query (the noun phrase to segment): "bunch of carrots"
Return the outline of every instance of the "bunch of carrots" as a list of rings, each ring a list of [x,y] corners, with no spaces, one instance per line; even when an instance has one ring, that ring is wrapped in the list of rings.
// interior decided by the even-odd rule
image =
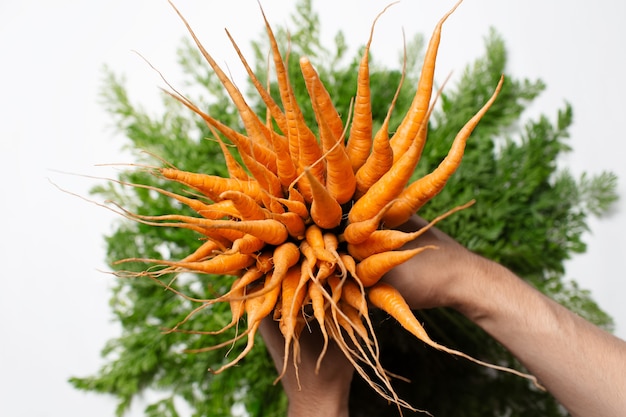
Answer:
[[[342,120],[312,63],[304,56],[299,62],[316,118],[318,135],[306,124],[288,78],[286,64],[269,23],[263,13],[271,48],[271,54],[281,100],[277,103],[251,69],[232,38],[228,35],[268,112],[265,121],[252,110],[242,94],[205,49],[184,17],[176,9],[202,54],[221,81],[240,114],[246,133],[238,132],[210,116],[174,89],[167,93],[204,119],[222,148],[229,173],[228,178],[178,170],[173,167],[155,169],[155,174],[188,187],[193,192],[185,195],[139,184],[134,185],[153,189],[191,208],[198,216],[170,215],[147,216],[124,212],[129,217],[151,225],[192,229],[204,239],[203,245],[182,260],[126,259],[119,262],[143,261],[164,267],[139,274],[153,276],[186,271],[234,276],[229,292],[208,300],[191,299],[200,305],[171,331],[183,331],[184,323],[195,313],[217,303],[229,303],[233,319],[225,328],[203,332],[211,335],[236,326],[244,317],[248,326],[231,341],[195,351],[221,348],[245,337],[248,341],[237,357],[213,372],[220,372],[238,363],[252,348],[261,321],[267,317],[277,320],[285,341],[285,362],[277,380],[286,372],[290,356],[297,371],[299,336],[311,320],[318,323],[325,341],[317,363],[319,369],[328,343],[336,342],[357,370],[379,394],[400,406],[412,408],[396,395],[389,380],[392,376],[381,367],[375,331],[367,313],[370,305],[385,311],[411,333],[430,346],[499,370],[516,371],[485,363],[431,340],[399,292],[381,279],[391,269],[425,250],[437,249],[429,246],[406,250],[401,248],[443,217],[467,206],[460,206],[432,221],[423,229],[410,233],[396,230],[441,190],[460,164],[468,137],[495,99],[502,86],[502,78],[491,97],[456,135],[448,155],[434,171],[413,182],[409,182],[427,138],[437,51],[444,22],[458,6],[460,1],[437,23],[428,46],[414,100],[394,134],[389,133],[389,119],[395,103],[395,97],[380,130],[373,132],[368,60],[373,28],[359,65],[358,78],[350,122]],[[237,162],[224,139],[236,146],[244,165]]]

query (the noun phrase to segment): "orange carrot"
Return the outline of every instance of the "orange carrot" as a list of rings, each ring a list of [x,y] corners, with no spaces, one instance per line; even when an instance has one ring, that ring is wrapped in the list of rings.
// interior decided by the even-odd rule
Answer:
[[[366,240],[379,226],[384,215],[391,206],[395,200],[393,200],[384,207],[372,218],[357,222],[348,224],[341,235],[341,239],[351,244],[357,244]]]
[[[211,204],[202,201],[202,196],[195,198],[188,197],[154,186],[136,183],[128,183],[123,181],[111,180],[122,185],[145,189],[155,191],[161,194],[174,199],[187,206],[204,217],[210,219],[219,219],[228,216],[238,217],[239,214],[230,201],[221,201]]]
[[[246,181],[250,179],[248,174],[245,170],[233,156],[228,149],[226,145],[220,138],[214,127],[208,124],[209,129],[211,130],[221,149],[224,157],[229,176],[231,178],[237,179],[242,181]]]
[[[315,84],[311,89],[313,107],[318,124],[326,168],[325,185],[330,194],[339,204],[343,204],[349,201],[352,197],[356,188],[356,180],[352,169],[350,160],[343,144],[343,132],[338,133],[334,131],[332,126],[327,123],[327,119],[332,119],[333,111],[336,115],[334,108],[331,103],[329,108],[325,108],[318,102],[318,98],[315,94]],[[306,57],[301,60],[301,68],[311,67],[311,72],[315,73]],[[334,129],[337,129],[341,127],[339,118],[339,123]],[[327,116],[326,113],[331,113],[331,116]],[[315,79],[321,84],[318,78]]]
[[[342,120],[335,107],[329,93],[320,79],[318,74],[307,57],[301,57],[299,62],[301,70],[315,113],[318,124],[324,123],[328,128],[332,138],[332,142],[338,141],[342,136],[344,128]]]
[[[453,355],[459,356],[481,365],[494,369],[511,373],[528,379],[534,382],[536,386],[540,386],[536,378],[530,375],[522,373],[513,369],[484,362],[476,359],[466,354],[456,350],[448,348],[432,340],[423,327],[416,318],[399,291],[389,284],[384,282],[379,282],[368,289],[368,299],[374,306],[384,311],[397,320],[399,324],[420,340],[434,348]]]
[[[311,186],[312,198],[310,213],[312,220],[320,227],[326,229],[332,229],[338,226],[341,222],[343,214],[341,205],[332,197],[328,191],[317,179],[308,168],[305,171],[306,177]]]
[[[369,58],[370,47],[373,39],[374,28],[377,21],[380,17],[391,5],[389,5],[380,13],[375,18],[371,26],[369,38],[365,46],[364,51],[359,66],[357,77],[357,87],[355,103],[354,114],[350,130],[349,139],[346,146],[346,151],[349,156],[354,174],[364,164],[370,152],[372,145],[372,121]]]
[[[464,151],[466,142],[468,138],[481,119],[491,106],[495,100],[503,85],[504,78],[502,76],[493,94],[485,104],[464,126],[458,133],[448,154],[436,169],[431,173],[417,180],[406,188],[401,194],[398,199],[384,216],[385,223],[390,227],[395,227],[405,222],[428,201],[442,190],[448,180],[456,170],[460,164]]]
[[[391,144],[394,154],[394,161],[396,161],[403,155],[413,142],[420,129],[425,130],[425,126],[427,119],[427,113],[430,105],[437,54],[441,36],[442,26],[447,19],[456,9],[463,0],[459,0],[440,20],[437,24],[432,35],[428,46],[425,55],[415,97],[406,115],[393,136],[391,140]],[[419,147],[419,153],[421,153],[422,142]]]
[[[207,229],[234,230],[253,235],[272,245],[278,245],[286,241],[288,237],[288,233],[286,228],[283,224],[276,220],[270,219],[265,219],[261,220],[238,221],[226,220],[209,220],[207,225],[205,226]]]
[[[266,245],[265,241],[258,237],[250,234],[245,234],[240,238],[234,240],[231,247],[223,253],[228,254],[240,253],[245,254],[252,254],[257,252],[261,250]]]
[[[336,261],[335,255],[326,249],[326,242],[324,238],[324,234],[321,228],[317,224],[313,224],[308,226],[305,233],[305,237],[306,241],[310,246],[314,255],[316,260],[312,262],[315,264],[317,260],[320,260],[331,263],[337,262]]]
[[[270,213],[270,218],[271,218],[280,222],[285,226],[290,236],[298,240],[302,240],[305,235],[305,230],[306,226],[304,220],[297,213],[291,212],[286,212],[284,213]]]
[[[171,168],[162,168],[158,170],[165,178],[179,182],[197,190],[201,192],[214,201],[219,201],[219,196],[222,192],[230,190],[240,191],[248,195],[258,201],[260,201],[262,196],[262,192],[261,188],[257,182],[252,180],[248,181],[243,181],[211,175],[182,171]]]
[[[208,126],[213,127],[237,146],[238,149],[243,150],[255,155],[256,158],[272,172],[276,172],[276,157],[273,151],[264,144],[266,140],[260,141],[250,140],[248,137],[225,125],[212,117],[203,111],[180,93],[163,90],[165,94],[169,95],[184,105],[202,118]]]
[[[289,151],[289,143],[272,131],[270,135],[273,147],[276,154],[276,174],[278,177],[280,182],[284,187],[288,187],[295,180],[298,175],[294,161]]]
[[[283,368],[276,380],[275,383],[283,377],[287,370],[287,366],[289,355],[289,351],[292,341],[298,337],[296,331],[298,319],[306,293],[306,289],[305,284],[308,279],[308,274],[304,272],[301,266],[293,266],[287,273],[282,281],[281,296],[281,315],[279,323],[279,328],[285,339]],[[297,355],[294,351],[294,365],[296,369],[297,376]]]
[[[401,77],[395,93],[384,120],[381,126],[374,136],[373,142],[370,146],[371,152],[363,163],[359,167],[355,174],[356,184],[355,200],[361,197],[384,173],[390,169],[393,164],[394,156],[389,140],[389,123],[403,84],[406,73],[406,50],[405,50]],[[356,117],[356,108],[355,110],[355,119]]]
[[[226,33],[246,70],[250,79],[270,113],[278,125],[282,132],[287,132],[287,127],[286,120],[283,112],[268,92],[261,83],[258,78],[249,65],[238,46],[227,29],[226,28]]]
[[[267,218],[267,214],[259,204],[252,198],[246,194],[239,191],[230,190],[222,193],[218,196],[222,200],[230,200],[239,214],[241,220],[261,220]]]
[[[206,260],[190,262],[176,261],[171,261],[159,259],[141,258],[129,258],[116,262],[141,262],[152,263],[162,265],[172,266],[180,269],[209,274],[237,274],[237,272],[249,266],[254,263],[254,259],[251,255],[238,253],[226,254],[218,255]]]
[[[170,3],[181,19],[202,55],[209,64],[228,93],[236,107],[246,130],[249,136],[255,141],[261,141],[269,144],[270,139],[265,130],[266,128],[246,102],[243,96],[237,87],[231,81],[204,47],[196,35],[187,21],[173,4],[170,0]]]
[[[300,168],[311,167],[313,175],[320,181],[323,181],[323,177],[324,169],[323,164],[315,164],[322,158],[322,153],[314,134],[306,124],[291,87],[288,77],[287,69],[283,60],[275,37],[267,19],[262,9],[261,9],[269,39],[281,98],[287,121],[288,129],[286,133],[289,143],[290,152],[293,159]],[[305,198],[310,197],[305,192]]]
[[[391,251],[379,253],[366,258],[356,265],[356,278],[361,282],[364,287],[370,287],[380,280],[384,274],[388,272],[395,267],[405,262],[411,258],[427,249],[437,249],[434,245],[433,245],[398,251]]]
[[[385,252],[397,249],[403,246],[403,245],[416,239],[435,225],[435,224],[453,214],[470,206],[476,202],[472,200],[462,205],[457,206],[432,220],[425,226],[416,231],[410,232],[406,232],[399,230],[390,229],[376,230],[365,240],[356,244],[348,243],[347,248],[348,252],[356,259],[361,260],[377,253]]]
[[[263,288],[256,295],[265,295],[276,288],[280,288],[281,283],[289,269],[298,263],[300,259],[300,252],[297,246],[291,242],[286,242],[276,246],[273,251],[272,256],[273,269],[271,271],[271,279],[267,280],[266,281]]]
[[[313,282],[308,285],[308,295],[310,299],[314,317],[318,323],[324,340],[324,343],[316,364],[316,373],[319,372],[320,367],[328,346],[328,333],[325,326],[326,309],[325,305],[324,290],[319,282]],[[303,266],[305,266],[305,261],[303,261]]]
[[[246,356],[253,347],[254,343],[254,338],[262,320],[270,314],[276,304],[280,291],[280,287],[276,287],[274,290],[269,292],[262,296],[247,298],[244,303],[247,316],[248,327],[247,336],[247,345],[239,355],[233,360],[212,372],[217,374],[228,368],[233,366]],[[270,275],[266,280],[272,279]]]
[[[370,219],[376,215],[381,210],[391,201],[395,199],[400,194],[410,178],[416,166],[419,155],[419,149],[417,145],[413,144],[390,169],[359,199],[354,204],[348,214],[349,223],[354,223]]]
[[[258,182],[262,189],[271,195],[276,196],[282,196],[282,185],[278,177],[274,172],[259,161],[253,151],[249,152],[242,150],[240,152],[242,159],[254,178]]]

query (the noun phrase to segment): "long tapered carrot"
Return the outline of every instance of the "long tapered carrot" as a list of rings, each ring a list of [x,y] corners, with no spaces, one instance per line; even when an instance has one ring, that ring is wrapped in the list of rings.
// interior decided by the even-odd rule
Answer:
[[[343,144],[343,128],[341,120],[331,101],[329,95],[307,57],[302,57],[299,62],[306,81],[315,115],[319,128],[320,137],[326,165],[325,185],[330,194],[341,204],[348,202],[352,197],[356,188],[356,180],[351,166],[351,162]]]
[[[269,143],[270,139],[265,130],[266,128],[264,124],[252,110],[246,102],[242,94],[204,47],[187,21],[170,0],[170,3],[184,24],[202,55],[209,64],[228,93],[236,107],[248,134],[254,140]]]
[[[537,380],[534,376],[523,373],[513,369],[484,362],[474,358],[464,353],[454,349],[448,348],[432,340],[415,316],[399,291],[389,284],[384,282],[380,282],[369,288],[367,293],[369,301],[378,308],[384,311],[397,320],[399,324],[420,340],[434,348],[453,355],[459,356],[486,367],[511,373],[528,379],[534,382],[536,386],[540,386]]]
[[[282,196],[282,185],[278,177],[275,172],[268,168],[262,163],[258,161],[254,153],[249,153],[245,151],[241,151],[240,154],[244,163],[258,183],[261,188],[271,195],[278,197],[278,196]]]
[[[279,221],[272,219],[264,219],[262,220],[236,221],[226,220],[220,220],[208,221],[209,223],[205,227],[212,229],[227,229],[234,230],[253,235],[272,245],[279,245],[286,241],[288,237],[288,233],[286,227]]]
[[[503,85],[504,77],[502,76],[494,92],[490,98],[483,106],[463,127],[457,134],[454,140],[451,148],[448,154],[436,169],[432,172],[410,184],[400,195],[397,200],[388,211],[383,218],[386,224],[390,227],[395,227],[405,222],[427,202],[442,190],[448,180],[456,170],[460,166],[467,140],[481,119],[491,106],[495,100]]]
[[[253,347],[254,343],[254,339],[260,325],[261,321],[271,313],[275,306],[280,292],[280,287],[278,287],[262,296],[246,298],[245,303],[245,307],[248,323],[247,342],[246,346],[236,358],[216,370],[210,370],[214,373],[217,374],[235,365],[248,354]]]
[[[334,141],[339,140],[342,135],[344,129],[342,120],[332,101],[331,96],[319,77],[319,75],[307,57],[301,57],[299,62],[302,74],[304,78],[305,84],[315,110],[315,115],[319,123],[323,120],[333,137]]]
[[[143,262],[176,267],[176,268],[208,274],[231,274],[241,270],[253,264],[255,260],[250,254],[232,253],[234,254],[226,254],[218,255],[206,260],[193,262],[171,261],[161,259],[141,258],[130,258],[122,260],[125,262]]]
[[[392,113],[394,109],[402,88],[406,74],[406,45],[405,48],[401,77],[392,100],[389,106],[383,123],[374,136],[371,146],[371,151],[364,162],[360,166],[355,175],[356,183],[355,200],[361,197],[384,173],[390,169],[393,164],[394,158],[394,154],[389,139],[389,126]],[[356,117],[356,108],[355,110],[355,119]]]
[[[427,113],[430,106],[430,102],[432,91],[436,60],[441,37],[442,26],[447,19],[456,9],[463,0],[459,0],[439,21],[434,30],[425,54],[416,92],[414,99],[402,122],[391,139],[391,143],[394,153],[394,160],[398,160],[409,147],[427,119]],[[421,152],[422,143],[419,150]]]
[[[249,65],[243,54],[228,30],[226,29],[225,31],[248,74],[250,80],[253,84],[270,113],[276,122],[280,130],[286,133],[287,129],[286,119],[283,112],[260,81]]]
[[[370,287],[379,281],[382,277],[385,274],[395,267],[407,261],[416,255],[428,249],[436,249],[436,246],[428,245],[411,249],[378,253],[364,259],[356,265],[356,273],[357,279],[361,282],[364,287]]]
[[[474,204],[476,200],[472,200],[467,203],[453,208],[431,220],[427,225],[413,232],[409,232],[393,229],[383,229],[372,232],[366,240],[356,243],[348,243],[347,247],[348,253],[358,260],[361,260],[377,253],[385,252],[397,249],[410,242],[416,239],[431,228],[436,224],[449,216]]]
[[[289,142],[290,152],[297,165],[302,168],[307,167],[311,167],[313,174],[318,180],[323,181],[324,169],[323,164],[316,163],[321,159],[322,153],[314,134],[306,124],[300,108],[297,103],[289,81],[287,69],[281,55],[276,39],[267,19],[262,9],[261,12],[264,20],[270,43],[280,95],[287,120],[288,130],[286,134]]]
[[[232,203],[232,202],[225,200],[210,204],[204,201],[200,198],[195,198],[189,197],[170,191],[163,189],[159,187],[136,183],[128,183],[121,181],[115,181],[120,184],[138,188],[143,188],[149,190],[155,191],[161,194],[174,199],[187,206],[202,216],[208,219],[219,219],[228,216],[238,217],[240,215]]]
[[[217,141],[222,151],[230,178],[239,179],[237,180],[245,181],[249,180],[249,175],[245,170],[233,156],[228,149],[225,143],[220,139],[219,135],[214,127],[208,124],[209,129],[213,132],[213,135]]]
[[[288,187],[295,180],[298,175],[298,172],[295,164],[289,151],[289,144],[276,134],[272,132],[270,136],[274,150],[276,154],[276,174],[278,177],[280,182],[284,187]]]
[[[365,193],[364,195],[357,199],[350,211],[348,218],[350,222],[356,222],[365,220],[373,217],[388,203],[398,197],[408,183],[417,164],[420,158],[424,143],[426,139],[428,128],[428,120],[434,108],[435,102],[428,109],[417,132],[416,140],[411,141],[406,149],[397,160],[395,158],[396,154],[394,149],[394,161],[390,169],[383,174]],[[439,98],[443,85],[438,91],[436,98]]]
[[[370,34],[361,59],[357,76],[357,86],[354,111],[352,122],[346,147],[346,151],[352,164],[353,172],[357,172],[360,167],[364,164],[369,154],[372,147],[372,126],[373,122],[372,118],[370,80],[369,63],[369,57],[370,49],[373,38],[374,28],[378,19],[392,4],[386,7],[376,17],[371,25]]]
[[[318,282],[312,282],[308,287],[308,295],[311,301],[311,305],[314,316],[319,325],[324,341],[322,349],[318,357],[315,370],[318,374],[323,359],[327,350],[329,341],[328,333],[325,326],[326,306],[322,285]],[[303,266],[309,267],[304,262],[303,261]]]
[[[281,294],[281,316],[279,322],[279,328],[285,340],[283,364],[282,370],[275,381],[276,384],[286,373],[291,344],[294,339],[298,337],[296,331],[298,319],[306,293],[306,288],[305,284],[309,277],[303,270],[301,266],[296,265],[289,270],[282,281]],[[297,356],[294,351],[294,365],[296,368],[296,376],[298,375],[297,370]]]
[[[212,117],[198,107],[188,99],[178,92],[173,92],[165,90],[162,91],[180,102],[202,118],[208,126],[213,127],[239,148],[237,149],[244,150],[253,155],[271,171],[276,173],[276,156],[271,149],[263,144],[265,141],[261,142],[252,140],[245,135],[233,129]]]
[[[414,170],[419,156],[419,147],[413,143],[404,154],[363,196],[354,203],[348,214],[349,223],[354,223],[370,219],[375,216],[381,210],[391,201],[397,198],[409,181]]]
[[[210,198],[219,201],[219,196],[223,191],[234,190],[240,191],[260,201],[261,201],[263,193],[261,188],[257,182],[252,180],[246,181],[240,181],[236,179],[224,178],[212,175],[183,171],[171,168],[162,168],[158,170],[165,178],[179,182],[197,190],[208,196]]]

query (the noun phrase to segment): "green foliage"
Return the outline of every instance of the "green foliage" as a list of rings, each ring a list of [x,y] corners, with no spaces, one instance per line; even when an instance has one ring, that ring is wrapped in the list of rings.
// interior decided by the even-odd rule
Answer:
[[[563,262],[572,254],[586,250],[581,237],[589,215],[602,215],[615,199],[615,176],[611,173],[575,178],[557,166],[557,157],[568,150],[567,137],[574,113],[568,103],[556,112],[554,121],[544,115],[535,120],[523,120],[524,109],[546,88],[541,81],[520,80],[507,72],[505,44],[493,29],[485,40],[485,55],[469,65],[454,85],[447,87],[431,120],[429,139],[415,176],[431,171],[444,157],[457,130],[485,103],[503,72],[506,80],[501,94],[469,140],[464,162],[443,191],[419,213],[429,220],[452,207],[476,198],[478,203],[446,220],[439,226],[473,250],[506,265],[548,295],[597,324],[610,329],[611,320],[580,287],[564,278]],[[243,405],[251,416],[284,416],[287,402],[279,386],[271,385],[277,373],[260,340],[240,365],[215,376],[207,370],[225,362],[225,349],[192,354],[184,352],[229,340],[235,331],[216,335],[162,332],[184,319],[198,304],[163,289],[175,277],[168,275],[151,280],[146,277],[117,280],[110,304],[123,333],[107,343],[102,353],[107,363],[93,376],[71,378],[77,388],[117,396],[119,417],[146,389],[164,394],[161,399],[145,407],[145,416],[178,416],[177,402],[182,399],[193,411],[193,416],[231,416],[233,404]],[[398,393],[412,404],[441,416],[560,416],[564,413],[550,395],[530,388],[525,380],[500,373],[496,374],[425,347],[383,317],[375,313],[384,364],[389,370],[412,378],[411,384],[397,382]],[[106,69],[102,101],[139,162],[151,166],[162,164],[159,158],[185,170],[226,176],[223,155],[203,122],[190,116],[188,110],[164,94],[164,113],[152,116],[130,100],[123,79]],[[298,66],[298,56],[307,55],[316,66],[345,120],[355,90],[359,53],[350,58],[342,35],[338,33],[333,50],[319,43],[320,22],[310,0],[299,1],[292,19],[289,70],[299,102],[307,110],[309,101]],[[184,229],[159,228],[125,220],[106,238],[108,259],[115,271],[143,271],[144,263],[114,263],[120,259],[136,257],[181,259],[201,244],[196,235]],[[514,359],[499,344],[460,315],[448,310],[417,312],[434,339],[487,361],[514,364]],[[214,75],[189,41],[184,43],[178,56],[192,100],[217,119],[234,128],[242,127],[236,111]],[[165,182],[145,169],[122,171],[119,181],[96,186],[93,192],[139,214],[150,215],[181,212],[181,206],[155,191],[123,185],[136,182],[176,190],[176,185]],[[374,59],[371,72],[374,119],[381,124],[403,71],[384,67]],[[408,42],[406,76],[390,126],[396,127],[412,100],[424,38],[418,36]],[[225,291],[229,284],[228,277],[184,275],[176,277],[175,289],[193,298],[204,299]],[[352,389],[352,415],[397,415],[397,409],[380,400],[357,378]],[[218,330],[231,321],[228,306],[216,305],[204,308],[187,320],[184,328],[191,331]],[[267,43],[253,42],[258,76],[264,81]],[[279,39],[286,40],[287,28],[277,28]],[[250,99],[261,114],[264,110],[259,100]],[[306,115],[311,126],[316,126],[309,110]],[[241,349],[236,343],[229,357]]]

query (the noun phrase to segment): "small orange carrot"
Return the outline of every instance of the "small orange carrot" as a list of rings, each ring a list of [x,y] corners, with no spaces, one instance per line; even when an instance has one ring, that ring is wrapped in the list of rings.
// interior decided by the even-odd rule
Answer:
[[[294,95],[288,78],[288,74],[286,66],[281,56],[279,48],[276,39],[267,19],[262,9],[261,11],[269,38],[275,69],[277,82],[287,122],[288,129],[285,133],[288,139],[291,157],[299,168],[311,167],[313,174],[319,181],[323,181],[324,169],[323,164],[315,163],[322,158],[322,153],[314,134],[307,125]]]
[[[280,222],[285,226],[290,236],[298,240],[304,239],[306,226],[304,220],[297,213],[291,212],[287,212],[283,213],[270,213],[269,217]]]
[[[346,152],[343,143],[343,134],[337,139],[326,123],[324,119],[320,116],[319,126],[320,130],[320,135],[326,166],[325,186],[329,193],[339,204],[344,204],[352,199],[356,187],[356,180],[352,169],[350,160]]]
[[[297,246],[291,242],[286,242],[276,246],[273,251],[272,256],[273,269],[267,274],[271,275],[271,279],[267,279],[262,289],[257,292],[257,295],[265,295],[276,288],[280,288],[281,283],[290,268],[297,264],[300,259],[300,252]]]
[[[379,226],[384,215],[391,206],[395,200],[392,200],[373,217],[359,222],[348,224],[344,230],[343,234],[341,235],[341,239],[351,244],[357,244],[366,240]]]
[[[269,143],[270,140],[265,131],[266,128],[246,102],[240,91],[228,77],[204,47],[196,35],[187,21],[170,0],[170,3],[184,24],[199,50],[202,55],[212,68],[215,74],[223,85],[237,108],[239,115],[250,138],[257,142],[262,142]]]
[[[331,263],[337,262],[336,261],[335,255],[326,249],[326,242],[324,238],[324,234],[321,228],[317,224],[313,224],[308,226],[305,232],[305,237],[306,241],[310,246],[315,258],[315,260],[311,262],[314,264],[319,260]]]
[[[252,254],[257,252],[261,250],[267,244],[262,239],[256,236],[249,234],[245,234],[240,238],[234,240],[231,247],[223,253],[228,254],[238,253],[247,254]]]
[[[381,126],[374,136],[373,142],[370,146],[371,150],[365,161],[361,164],[355,174],[356,184],[355,200],[361,197],[384,173],[390,169],[393,164],[394,158],[393,150],[389,141],[389,123],[403,84],[406,73],[406,51],[405,51],[401,78],[389,107],[385,118]],[[356,108],[355,110],[355,119],[356,117]]]
[[[239,214],[241,220],[261,220],[267,218],[266,212],[263,209],[255,200],[246,194],[239,191],[230,190],[222,193],[218,196],[222,200],[230,200]]]
[[[359,199],[353,205],[348,214],[349,223],[354,223],[370,219],[375,216],[381,210],[391,201],[395,199],[402,191],[409,180],[416,166],[419,156],[419,150],[417,145],[413,144],[390,169]]]
[[[306,178],[311,186],[312,198],[310,213],[312,220],[320,227],[326,229],[332,229],[338,226],[341,222],[343,214],[341,205],[332,197],[328,191],[317,179],[311,172],[309,169],[305,169]]]
[[[427,249],[436,249],[435,246],[430,245],[411,249],[396,251],[391,251],[375,254],[364,259],[356,265],[356,278],[361,282],[364,287],[370,287],[380,280],[384,274],[388,272],[396,266],[401,264]]]
[[[246,166],[259,184],[261,188],[271,195],[276,196],[282,196],[282,185],[277,175],[269,168],[258,160],[253,150],[249,152],[240,149],[240,154]]]

